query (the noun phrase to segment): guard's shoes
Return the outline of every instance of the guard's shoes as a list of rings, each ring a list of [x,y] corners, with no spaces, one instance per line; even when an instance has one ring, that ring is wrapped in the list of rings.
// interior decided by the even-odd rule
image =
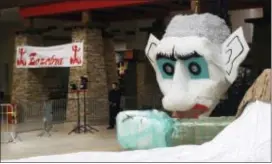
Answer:
[[[111,130],[109,129],[114,129],[114,127],[110,126],[106,129]]]

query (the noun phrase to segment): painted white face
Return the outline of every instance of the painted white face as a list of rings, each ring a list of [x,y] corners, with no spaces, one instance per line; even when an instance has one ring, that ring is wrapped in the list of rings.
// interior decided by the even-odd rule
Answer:
[[[193,109],[201,109],[212,110],[218,102],[220,98],[226,91],[236,78],[239,65],[245,58],[249,49],[243,35],[242,29],[240,28],[230,36],[222,46],[214,44],[204,37],[191,36],[179,38],[180,37],[165,37],[160,41],[152,35],[150,37],[146,49],[146,54],[150,61],[155,71],[158,84],[164,96],[162,100],[163,107],[167,110],[172,111],[185,111]]]

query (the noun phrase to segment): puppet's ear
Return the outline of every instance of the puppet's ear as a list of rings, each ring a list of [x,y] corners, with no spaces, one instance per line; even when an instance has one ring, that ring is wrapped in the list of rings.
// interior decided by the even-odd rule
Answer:
[[[155,62],[154,64],[155,60],[154,62],[154,56],[153,56],[155,52],[154,49],[155,51],[155,49],[159,43],[160,42],[159,39],[158,39],[152,34],[150,34],[145,50],[145,53],[151,64],[154,66]]]
[[[222,50],[223,56],[226,62],[225,61],[225,66],[226,76],[227,80],[231,83],[233,83],[237,77],[238,73],[238,70],[239,66],[243,61],[246,57],[249,51],[249,48],[244,36],[242,28],[240,27],[226,39],[222,46]]]

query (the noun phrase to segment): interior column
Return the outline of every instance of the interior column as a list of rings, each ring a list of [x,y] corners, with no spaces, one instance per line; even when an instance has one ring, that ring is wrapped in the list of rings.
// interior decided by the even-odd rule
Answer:
[[[104,50],[102,34],[101,30],[97,28],[90,28],[85,27],[73,29],[72,34],[72,42],[84,42],[84,58],[83,65],[79,67],[71,67],[70,70],[69,80],[69,84],[74,83],[79,83],[80,76],[87,76],[89,81],[88,84],[88,90],[86,96],[86,109],[88,114],[87,118],[91,125],[105,123],[108,119],[108,89],[107,76],[104,55]],[[70,92],[68,95],[67,120],[70,121],[75,121],[77,117],[77,106],[75,94]],[[83,112],[83,93],[81,93],[80,98],[80,104],[81,112]]]
[[[20,50],[17,50],[17,46],[29,45],[34,46],[38,46],[42,45],[42,41],[40,36],[38,35],[33,35],[21,34],[15,36],[15,49],[14,62],[12,78],[12,89],[11,102],[16,103],[22,103],[26,102],[33,103],[41,103],[39,102],[43,100],[49,95],[47,95],[42,83],[45,71],[44,69],[37,69],[17,68],[15,63],[19,61],[16,60],[16,53],[21,53],[19,52],[15,52]]]
[[[145,107],[161,108],[161,95],[162,95],[157,83],[156,78],[156,76],[153,68],[146,57],[145,58],[144,54],[139,55],[139,58],[141,55],[141,57],[137,63],[136,69],[137,75],[137,103],[138,108]]]
[[[118,82],[117,68],[116,59],[114,48],[114,43],[111,36],[108,34],[104,34],[103,36],[104,50],[104,54],[105,64],[107,75],[107,81],[108,91],[110,91],[113,82]]]

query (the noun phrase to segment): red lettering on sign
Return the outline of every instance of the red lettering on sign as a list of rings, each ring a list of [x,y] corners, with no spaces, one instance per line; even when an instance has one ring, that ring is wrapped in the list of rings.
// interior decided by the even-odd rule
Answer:
[[[80,50],[80,49],[77,45],[73,45],[72,48],[72,50],[74,53],[73,57],[70,57],[70,64],[72,65],[77,64],[81,64],[82,60],[81,62],[80,56],[77,56],[77,54]]]
[[[30,60],[28,64],[29,65],[34,66],[32,65],[36,65],[35,62],[35,56],[38,55],[34,52],[29,54]]]
[[[30,60],[28,64],[31,66],[36,66],[40,65],[45,66],[58,66],[63,65],[63,58],[58,58],[54,55],[50,57],[42,58],[37,57],[37,53],[33,52],[34,53],[29,54]]]
[[[19,60],[18,58],[16,62],[18,66],[22,65],[25,66],[26,65],[26,61],[23,57],[25,53],[26,55],[26,52],[24,48],[19,48],[19,53],[20,55]]]

